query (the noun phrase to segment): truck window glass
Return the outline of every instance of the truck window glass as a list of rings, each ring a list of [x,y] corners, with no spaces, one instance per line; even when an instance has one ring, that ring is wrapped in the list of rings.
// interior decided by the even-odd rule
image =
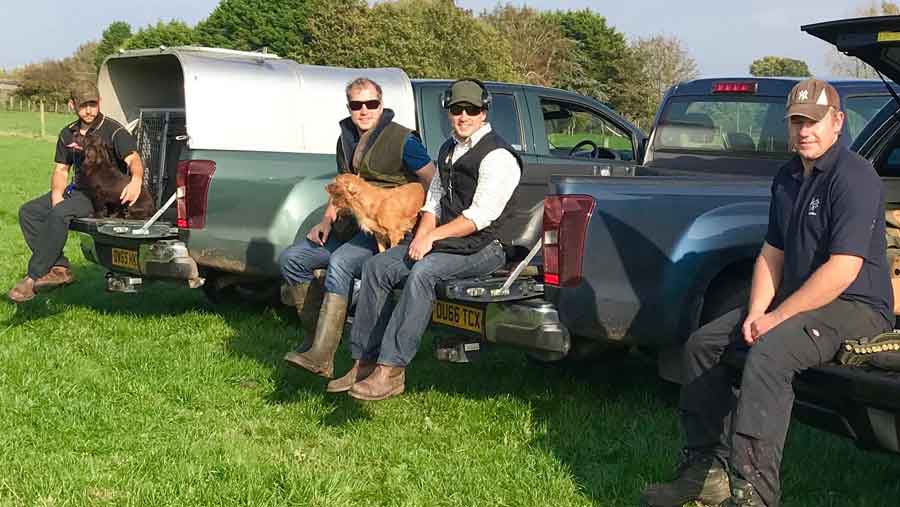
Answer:
[[[589,158],[593,156],[599,158],[617,158],[623,160],[633,160],[634,150],[630,134],[597,113],[580,105],[551,99],[541,98],[541,107],[550,155],[564,157]]]
[[[516,105],[515,98],[512,94],[503,94],[493,93],[492,103],[491,108],[488,113],[487,119],[494,131],[495,131],[516,149],[520,151],[524,150],[521,139],[522,139],[519,117]],[[446,111],[442,111],[441,115],[442,119],[441,129],[445,139],[450,136],[452,131]]]
[[[851,96],[844,98],[842,108],[845,113],[845,127],[847,131],[848,141],[852,143],[867,124],[886,104],[890,100],[890,96],[886,95],[870,95],[866,96]]]
[[[653,138],[653,150],[716,152],[740,152],[784,156],[788,154],[788,144],[786,126],[783,119],[785,106],[783,98],[746,96],[708,97],[686,97],[671,97],[662,114]]]

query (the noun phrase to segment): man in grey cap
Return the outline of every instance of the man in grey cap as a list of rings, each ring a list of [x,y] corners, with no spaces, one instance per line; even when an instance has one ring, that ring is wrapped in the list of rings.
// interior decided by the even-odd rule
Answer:
[[[55,156],[55,166],[51,178],[50,192],[22,205],[19,211],[19,222],[25,241],[32,252],[25,277],[6,294],[13,302],[20,303],[33,299],[35,294],[72,283],[75,279],[63,250],[68,236],[68,226],[72,219],[89,216],[93,210],[92,202],[80,186],[78,168],[84,155],[80,140],[85,136],[99,136],[109,151],[111,160],[115,161],[122,172],[131,174],[131,181],[122,191],[120,199],[123,204],[133,204],[141,193],[144,169],[133,136],[118,122],[101,114],[99,92],[94,84],[87,82],[76,82],[71,89],[69,106],[78,114],[78,119],[63,128],[58,137]],[[74,182],[69,185],[69,171],[75,168]]]
[[[685,436],[682,461],[675,481],[649,486],[642,495],[642,506],[676,506],[695,500],[708,505],[778,507],[781,495],[780,466],[794,398],[792,382],[797,373],[832,360],[842,340],[862,336],[873,336],[891,329],[894,321],[892,291],[887,263],[882,182],[869,162],[848,150],[839,139],[844,120],[837,91],[825,81],[810,79],[799,82],[789,94],[786,116],[790,142],[796,155],[780,169],[772,185],[768,231],[755,265],[748,304],[709,323],[694,332],[685,345],[683,361],[685,377],[680,400],[681,421]],[[742,372],[735,372],[735,359],[746,354]],[[735,392],[735,373],[739,373],[739,391]]]
[[[364,266],[358,303],[351,335],[351,349],[354,365],[345,376],[330,383],[327,389],[332,392],[348,392],[353,397],[365,400],[382,400],[402,393],[405,388],[405,369],[417,352],[422,336],[430,321],[437,282],[489,274],[505,264],[506,256],[501,242],[503,225],[507,222],[523,167],[522,160],[513,148],[494,131],[486,119],[492,96],[479,80],[463,79],[452,84],[443,94],[442,104],[447,110],[453,134],[440,149],[437,162],[440,179],[434,178],[429,188],[426,205],[411,241],[390,249],[374,257]],[[403,287],[403,292],[394,309],[387,303],[393,289]]]

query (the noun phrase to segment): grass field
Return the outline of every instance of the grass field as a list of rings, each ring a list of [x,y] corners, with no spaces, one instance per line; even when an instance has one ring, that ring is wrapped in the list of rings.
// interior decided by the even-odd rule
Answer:
[[[40,114],[31,112],[0,111],[0,135],[11,136],[40,137]],[[67,124],[76,118],[74,114],[49,113],[45,113],[45,135],[50,140],[55,140],[60,130]]]
[[[345,506],[635,506],[643,485],[669,476],[680,443],[675,408],[677,389],[657,379],[653,362],[640,356],[577,368],[541,367],[528,363],[519,352],[498,349],[473,366],[440,363],[430,357],[428,340],[409,370],[406,395],[371,405],[324,393],[324,380],[283,368],[279,357],[299,340],[295,319],[286,311],[240,306],[212,307],[197,290],[155,284],[136,296],[103,293],[103,271],[84,261],[73,238],[66,247],[79,283],[19,306],[0,301],[0,506],[186,505]],[[785,506],[895,506],[900,495],[900,457],[861,452],[848,442],[797,424],[791,431],[784,461]],[[5,291],[23,274],[28,253],[15,220],[18,205],[47,190],[53,150],[52,141],[0,135],[0,283]],[[346,349],[341,347],[337,371],[349,367]],[[0,126],[12,121],[0,115]]]

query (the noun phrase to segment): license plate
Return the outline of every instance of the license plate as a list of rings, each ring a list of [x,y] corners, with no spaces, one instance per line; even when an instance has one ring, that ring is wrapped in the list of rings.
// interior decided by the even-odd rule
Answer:
[[[138,255],[136,251],[122,249],[116,248],[112,248],[112,263],[114,266],[131,269],[137,271],[138,269]]]
[[[440,300],[436,300],[434,304],[432,318],[433,322],[461,329],[478,333],[483,333],[483,320],[484,312],[480,309],[465,306]]]

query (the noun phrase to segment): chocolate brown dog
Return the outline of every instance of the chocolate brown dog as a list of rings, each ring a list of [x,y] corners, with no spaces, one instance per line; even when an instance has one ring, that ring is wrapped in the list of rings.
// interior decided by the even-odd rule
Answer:
[[[84,150],[84,158],[80,166],[79,179],[80,186],[91,199],[94,209],[93,218],[110,218],[143,219],[149,218],[156,210],[149,193],[143,188],[138,199],[129,206],[122,203],[120,197],[124,188],[130,181],[130,177],[120,171],[118,167],[110,157],[109,150],[100,137],[92,135],[80,136],[79,142]]]
[[[380,252],[397,245],[403,239],[404,235],[414,227],[420,208],[424,205],[425,191],[421,183],[410,183],[391,188],[381,188],[371,184],[355,174],[341,174],[336,177],[334,182],[327,185],[326,189],[331,196],[333,205],[343,213],[352,213],[363,231],[375,235]]]

